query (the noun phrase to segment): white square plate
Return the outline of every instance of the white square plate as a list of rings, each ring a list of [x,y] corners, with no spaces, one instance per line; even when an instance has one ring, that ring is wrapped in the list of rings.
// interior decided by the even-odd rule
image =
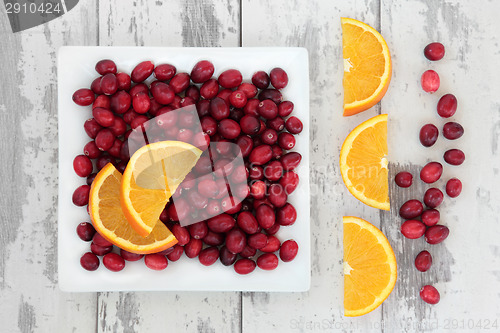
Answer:
[[[59,176],[58,227],[58,255],[59,283],[61,290],[74,292],[172,290],[237,291],[307,291],[310,286],[310,202],[309,179],[309,75],[307,50],[303,48],[174,48],[152,47],[74,47],[61,47],[58,56]],[[300,179],[299,187],[288,199],[296,208],[298,216],[295,225],[281,228],[276,236],[282,241],[293,238],[299,244],[299,252],[294,261],[287,263],[280,262],[276,270],[264,271],[257,268],[250,274],[244,276],[236,274],[232,267],[223,266],[219,261],[208,267],[201,265],[197,259],[189,259],[184,255],[179,261],[170,263],[164,271],[154,271],[147,268],[142,260],[135,262],[128,262],[121,272],[111,272],[101,265],[98,270],[91,272],[84,270],[79,263],[80,257],[89,250],[89,244],[80,240],[76,233],[76,227],[80,222],[91,221],[85,208],[73,206],[72,199],[73,190],[86,182],[74,173],[72,162],[75,156],[81,154],[83,147],[89,140],[83,128],[84,121],[91,117],[91,106],[83,107],[73,104],[72,95],[77,89],[90,86],[91,81],[98,76],[94,68],[97,61],[108,58],[116,62],[118,70],[130,73],[134,66],[142,61],[151,60],[156,64],[169,63],[175,66],[179,72],[189,72],[198,61],[206,59],[215,63],[215,77],[226,69],[233,68],[240,70],[248,83],[253,73],[258,70],[270,71],[273,67],[282,67],[289,75],[289,84],[283,91],[284,99],[291,100],[295,105],[294,114],[305,124],[302,133],[298,135],[295,150],[302,154],[302,162],[297,169]]]

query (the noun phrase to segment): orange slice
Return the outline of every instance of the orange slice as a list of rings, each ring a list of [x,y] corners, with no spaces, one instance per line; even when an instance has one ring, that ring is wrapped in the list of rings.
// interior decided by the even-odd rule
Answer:
[[[381,35],[374,29],[365,23],[349,18],[342,18],[343,48],[344,70],[343,86],[344,88],[344,116],[350,116],[366,110],[378,103],[386,93],[390,82],[392,71],[391,57],[387,44]]]
[[[344,316],[361,316],[377,308],[389,295],[393,290],[397,277],[397,265],[395,256],[392,248],[387,239],[380,230],[370,223],[357,217],[348,216],[343,218],[343,241],[344,255],[343,259],[344,273]]]
[[[133,154],[124,172],[121,187],[121,204],[124,214],[137,233],[145,237],[149,235],[157,223],[159,217],[167,202],[178,186],[195,165],[201,155],[202,151],[192,145],[178,141],[163,141],[143,146]]]
[[[350,193],[365,204],[379,209],[386,210],[390,209],[388,190],[388,161],[386,157],[388,153],[387,142],[387,114],[381,114],[370,119],[362,123],[349,133],[342,146],[340,156],[340,167],[343,180]]]
[[[96,230],[106,239],[120,248],[130,252],[143,254],[160,252],[176,244],[177,240],[167,227],[162,223],[157,223],[148,237],[144,237],[135,232],[124,215],[121,208],[120,201],[120,191],[122,178],[121,174],[110,162],[97,174],[92,184],[89,201],[89,211],[92,222]]]

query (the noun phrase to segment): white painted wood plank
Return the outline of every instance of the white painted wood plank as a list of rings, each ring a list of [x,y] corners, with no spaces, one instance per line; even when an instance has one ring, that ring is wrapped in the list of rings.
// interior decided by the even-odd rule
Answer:
[[[0,22],[0,59],[3,82],[0,92],[0,144],[4,166],[0,171],[1,181],[0,211],[2,230],[0,237],[0,291],[1,295],[0,314],[3,332],[87,332],[95,330],[96,316],[96,294],[73,294],[60,292],[57,283],[57,189],[58,185],[57,154],[58,145],[56,95],[56,56],[59,46],[69,44],[96,44],[96,1],[86,1],[63,17],[24,32],[12,34],[3,10]],[[62,221],[76,225],[82,221]]]
[[[170,1],[131,1],[116,0],[109,2],[101,2],[99,11],[100,23],[100,45],[126,45],[206,47],[213,46],[239,46],[240,30],[240,21],[239,16],[240,8],[238,0]],[[127,332],[155,332],[167,329],[173,332],[240,332],[241,306],[241,293],[237,292],[216,293],[184,292],[175,293],[167,292],[132,292],[130,293],[100,293],[98,304],[98,332],[122,331]]]
[[[339,152],[344,139],[355,126],[380,112],[378,106],[357,116],[342,118],[343,97],[342,92],[343,63],[340,18],[346,16],[362,20],[376,27],[379,23],[379,10],[378,1],[357,1],[343,2],[321,1],[310,2],[264,1],[248,1],[243,1],[242,46],[304,46],[309,50],[310,70],[311,175],[311,193],[312,281],[311,290],[306,293],[244,293],[243,304],[243,332],[254,332],[271,327],[281,331],[341,330],[356,331],[381,331],[376,326],[382,316],[380,308],[365,317],[351,319],[343,317],[342,233],[342,215],[360,216],[379,226],[380,214],[378,210],[365,206],[349,194],[341,179],[339,165]],[[261,17],[259,24],[255,24],[255,17]],[[286,96],[292,100],[294,96]]]
[[[429,161],[436,160],[444,164],[443,178],[434,185],[443,190],[446,180],[452,177],[460,177],[465,188],[458,199],[447,198],[440,209],[443,224],[450,227],[450,236],[444,243],[432,247],[422,240],[412,241],[402,239],[397,229],[402,221],[393,210],[393,225],[387,224],[384,229],[396,247],[400,267],[398,284],[394,296],[384,304],[384,319],[387,329],[404,329],[411,332],[417,324],[423,329],[429,327],[441,331],[447,328],[452,330],[479,331],[477,324],[496,330],[491,323],[499,319],[500,257],[498,242],[500,231],[498,216],[500,211],[496,199],[500,195],[498,170],[500,165],[498,147],[500,120],[497,92],[500,82],[496,70],[500,48],[496,32],[500,27],[496,14],[500,8],[497,2],[484,3],[480,6],[460,1],[437,2],[427,1],[384,1],[382,8],[382,31],[393,53],[394,75],[390,90],[381,105],[391,114],[389,144],[394,171],[408,168],[413,171],[418,186],[408,190],[394,189],[395,208],[410,197],[421,199],[426,188],[418,179],[419,168]],[[418,135],[421,125],[431,122],[441,129],[444,123],[450,120],[459,121],[465,128],[465,135],[457,141],[448,141],[441,136],[435,146],[426,149],[419,144]],[[457,95],[459,107],[455,116],[447,120],[440,119],[435,110],[438,99],[447,92]],[[426,69],[435,69],[441,76],[441,88],[433,95],[426,94],[420,89],[419,78]],[[423,303],[417,295],[421,285],[434,283],[441,293],[441,302],[433,307]],[[431,41],[440,41],[446,46],[446,54],[443,60],[432,63],[426,60],[422,54],[424,46]],[[433,254],[434,266],[427,273],[419,273],[413,266],[414,256],[425,248]],[[460,148],[466,153],[466,162],[458,167],[448,166],[442,159],[443,152],[451,148]]]

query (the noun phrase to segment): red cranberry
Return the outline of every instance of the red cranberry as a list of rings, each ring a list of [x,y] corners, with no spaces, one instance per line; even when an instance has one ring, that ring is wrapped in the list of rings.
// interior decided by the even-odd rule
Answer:
[[[427,243],[432,244],[436,244],[440,243],[445,240],[448,236],[449,234],[449,230],[446,226],[440,225],[436,225],[429,227],[425,232],[425,239]]]
[[[289,116],[292,112],[294,108],[294,106],[293,102],[289,101],[282,101],[278,106],[278,115],[283,118]]]
[[[412,219],[417,217],[421,215],[423,211],[423,206],[421,202],[415,199],[413,199],[405,202],[401,207],[399,211],[400,216],[405,219]]]
[[[283,207],[278,210],[277,215],[277,221],[280,225],[284,226],[288,226],[294,224],[297,218],[297,214],[296,210],[292,204],[288,203],[286,203]]]
[[[462,184],[460,180],[456,178],[452,178],[446,182],[446,192],[449,197],[454,198],[459,196],[462,190]]]
[[[149,61],[145,61],[140,63],[133,69],[131,73],[131,77],[132,81],[137,83],[142,82],[148,78],[153,72],[154,68],[154,66],[153,62]]]
[[[199,256],[199,260],[201,264],[205,266],[209,266],[215,263],[219,257],[219,249],[214,246],[203,249],[200,253]]]
[[[426,271],[431,267],[432,263],[432,257],[430,253],[428,251],[424,250],[425,251],[422,251],[416,256],[415,261],[415,265],[417,269],[421,272],[425,272]]]
[[[147,254],[144,259],[145,265],[149,268],[153,270],[160,271],[165,269],[168,265],[168,261],[165,255],[155,254]]]
[[[265,253],[260,256],[257,260],[257,266],[262,269],[265,270],[274,270],[278,265],[278,257],[273,253]]]
[[[122,119],[124,120],[126,124],[130,125],[134,119],[138,116],[139,116],[138,112],[137,114],[132,108],[125,113],[124,112],[123,117]]]
[[[277,89],[282,89],[286,87],[288,83],[288,76],[286,72],[281,68],[275,68],[271,70],[270,75],[271,84]]]
[[[454,115],[457,109],[457,101],[456,97],[452,94],[447,94],[442,96],[438,102],[437,107],[437,112],[440,116],[444,118],[448,118]]]
[[[399,172],[395,177],[395,181],[398,186],[404,188],[406,188],[412,185],[412,183],[413,177],[411,173],[407,172]]]
[[[125,121],[120,117],[115,115],[113,125],[109,127],[109,128],[113,133],[115,136],[120,136],[124,134],[127,130],[127,125]]]
[[[299,183],[299,177],[295,172],[291,171],[284,173],[283,177],[280,179],[279,183],[283,188],[285,190],[286,194],[290,195],[297,187]]]
[[[274,225],[267,229],[266,228],[266,233],[269,235],[274,235],[278,232],[280,228],[280,224],[276,223]]]
[[[124,142],[117,138],[115,138],[115,139],[112,146],[107,152],[112,156],[116,158],[120,158],[121,154],[121,148]]]
[[[188,229],[190,234],[192,238],[196,239],[200,239],[204,238],[207,234],[208,233],[208,229],[207,225],[205,221],[200,222],[189,225]]]
[[[273,119],[277,117],[278,113],[278,109],[276,105],[273,101],[267,99],[260,102],[257,109],[259,115],[266,119]]]
[[[283,168],[282,164],[278,161],[271,161],[264,169],[264,174],[266,178],[270,181],[274,182],[280,180],[283,174]]]
[[[407,238],[411,239],[415,239],[419,238],[424,235],[424,234],[426,230],[426,226],[421,222],[417,220],[407,220],[402,224],[401,229],[401,233]]]
[[[102,79],[102,76],[101,76],[99,77],[98,77],[92,81],[90,88],[95,94],[101,95],[105,97],[107,97],[108,96],[102,95],[103,93],[100,86],[100,83]]]
[[[99,258],[96,255],[91,252],[87,252],[81,257],[80,262],[81,265],[85,270],[90,271],[96,271],[100,264]]]
[[[279,240],[279,239],[274,236],[271,235],[269,236],[268,237],[267,245],[260,249],[263,252],[267,252],[269,253],[278,251],[280,248],[281,244]]]
[[[156,66],[153,71],[154,75],[158,80],[163,81],[167,81],[173,78],[176,73],[176,67],[172,65],[168,64],[161,64],[157,66]]]
[[[217,184],[214,180],[210,179],[206,179],[199,182],[198,187],[198,192],[202,195],[208,198],[214,198],[219,194],[219,190]]]
[[[263,181],[259,180],[257,181],[256,181],[251,184],[250,191],[251,194],[254,199],[262,199],[265,197],[267,188],[266,184]]]
[[[285,126],[288,131],[293,134],[298,134],[301,132],[303,128],[303,124],[302,123],[297,117],[293,116],[286,121]]]
[[[142,83],[138,83],[140,84],[137,84],[130,89],[129,94],[130,94],[132,98],[137,94],[143,92],[141,93],[149,94],[149,90],[146,84]]]
[[[140,92],[133,96],[132,101],[133,108],[137,113],[142,114],[146,113],[150,108],[151,104],[150,98],[149,97],[146,93]]]
[[[243,109],[245,114],[250,115],[257,117],[259,117],[259,114],[257,110],[258,106],[260,103],[261,102],[257,99],[252,99],[248,100],[244,108]]]
[[[453,122],[447,122],[443,127],[443,135],[446,139],[453,140],[460,138],[464,133],[464,129],[459,123]]]
[[[92,105],[92,109],[99,107],[106,109],[110,109],[111,107],[111,99],[109,96],[105,95],[99,95],[97,97]]]
[[[438,303],[440,299],[440,295],[437,289],[434,287],[430,285],[426,285],[421,288],[420,292],[420,296],[423,301],[429,304],[436,304]]]
[[[174,262],[180,259],[184,251],[184,250],[183,246],[177,245],[175,245],[170,252],[166,254],[167,258],[171,261]]]
[[[291,134],[286,132],[283,132],[279,134],[278,139],[278,143],[281,148],[287,150],[294,148],[296,141],[295,137]]]
[[[93,109],[92,113],[94,118],[98,123],[100,125],[104,127],[108,127],[113,125],[115,116],[114,115],[111,111],[103,108],[98,107]]]
[[[266,235],[262,233],[258,232],[260,233],[256,233],[251,235],[250,234],[247,240],[247,244],[252,247],[256,249],[260,249],[266,246],[268,240]]]
[[[273,101],[276,105],[279,105],[282,101],[283,97],[280,91],[275,89],[264,89],[266,90],[262,90],[258,96],[259,100],[264,100],[269,99]]]
[[[81,222],[77,227],[76,231],[79,238],[86,242],[91,241],[94,236],[96,232],[93,226],[88,222]]]
[[[240,122],[241,130],[246,134],[250,135],[254,135],[258,133],[261,127],[261,125],[260,121],[257,117],[249,115],[246,115],[241,118]]]
[[[249,274],[255,270],[256,265],[255,261],[254,261],[250,259],[244,258],[237,260],[234,264],[234,268],[235,272],[241,275]]]
[[[102,91],[105,95],[112,95],[117,92],[118,88],[118,82],[115,75],[110,73],[108,73],[102,77],[100,84],[100,87]]]
[[[90,248],[92,253],[93,253],[98,256],[102,256],[109,253],[113,250],[113,246],[108,246],[106,247],[100,246],[92,242]]]
[[[271,81],[269,76],[266,72],[262,71],[257,71],[259,72],[254,73],[252,77],[252,82],[256,87],[260,89],[267,89]]]
[[[249,170],[249,178],[252,180],[263,180],[264,178],[264,172],[262,167],[260,166],[252,166]]]
[[[115,253],[109,253],[103,256],[103,263],[106,268],[111,271],[116,272],[121,271],[125,266],[125,260],[119,255]]]
[[[195,102],[193,103],[198,103],[200,99],[200,92],[198,87],[194,85],[190,85],[186,90],[185,95],[185,97],[189,97]]]
[[[273,119],[267,121],[267,126],[268,128],[276,131],[277,132],[278,132],[282,131],[285,127],[285,122],[281,117],[277,117]]]
[[[75,205],[78,206],[84,206],[88,204],[90,188],[90,186],[86,185],[80,185],[74,192],[72,196],[72,200]]]
[[[438,210],[434,209],[428,209],[423,212],[421,216],[421,219],[424,224],[429,227],[435,225],[439,222],[440,218],[440,213]]]
[[[233,92],[230,94],[229,99],[230,104],[237,108],[242,108],[246,105],[247,101],[247,99],[246,95],[243,91],[237,90]]]
[[[186,73],[178,73],[171,79],[169,85],[176,94],[178,94],[186,90],[189,86],[190,82],[190,78],[188,74]]]
[[[93,241],[96,245],[104,247],[109,247],[113,245],[113,244],[106,239],[100,234],[99,233],[95,233],[93,237]]]
[[[272,151],[270,146],[268,145],[261,145],[253,149],[249,156],[249,160],[252,164],[257,165],[263,165],[270,161],[272,157]]]
[[[240,229],[238,228],[233,228],[233,229],[229,231],[226,235],[226,242],[225,244],[227,249],[231,252],[236,254],[239,253],[245,248],[246,244],[246,236],[244,232]]]
[[[424,55],[428,60],[435,61],[439,60],[443,58],[445,54],[445,50],[444,45],[438,42],[434,42],[429,44],[424,48]]]
[[[302,157],[300,153],[295,152],[291,152],[282,156],[280,160],[282,164],[285,171],[287,171],[294,170],[300,163]]]
[[[108,155],[105,155],[101,156],[97,159],[96,164],[97,169],[100,170],[110,163],[114,165],[116,164],[116,159],[113,157]]]
[[[91,186],[97,174],[98,173],[94,173],[90,174],[87,178],[87,185]]]
[[[177,244],[181,246],[183,246],[187,244],[191,238],[188,230],[178,224],[174,224],[174,225],[171,229],[171,230],[178,242]]]
[[[216,233],[209,230],[206,236],[203,238],[203,242],[208,245],[211,246],[218,246],[224,243],[225,235],[222,233]]]
[[[218,133],[219,133],[225,138],[230,140],[235,139],[240,135],[241,131],[240,125],[235,121],[231,119],[223,119],[219,122],[218,127]]]
[[[258,206],[256,210],[256,218],[259,224],[263,229],[267,229],[271,227],[275,224],[276,218],[275,214],[274,209],[267,205],[263,204],[259,206]]]
[[[440,190],[436,188],[431,188],[427,189],[424,195],[424,202],[428,208],[435,208],[441,204],[443,200],[444,196],[441,190]]]
[[[282,261],[287,262],[289,262],[293,260],[296,256],[298,252],[298,244],[293,240],[291,239],[286,241],[281,245],[279,254]]]
[[[241,83],[242,81],[242,77],[241,72],[235,69],[230,69],[225,71],[220,74],[218,80],[220,85],[224,88],[228,88],[230,89],[238,87]]]
[[[212,76],[214,72],[214,66],[211,62],[206,60],[203,60],[196,63],[191,72],[191,80],[195,83],[202,83],[208,81]]]
[[[220,215],[210,218],[207,222],[207,224],[210,230],[217,233],[224,233],[232,229],[236,223],[234,218],[230,215],[226,214],[220,214]]]
[[[272,159],[280,159],[283,154],[283,149],[276,144],[275,144],[271,146],[272,152]]]
[[[448,164],[458,166],[456,165],[460,165],[464,162],[465,158],[465,154],[461,150],[457,149],[451,149],[447,151],[446,151],[444,155],[444,159]]]
[[[102,126],[93,118],[92,118],[85,121],[84,126],[85,131],[90,138],[95,139],[95,138],[100,130],[102,129]]]
[[[170,86],[165,83],[161,82],[160,82],[155,85],[155,86],[151,88],[151,92],[155,100],[159,103],[163,105],[167,105],[173,102],[174,100],[175,95],[174,91]]]
[[[268,128],[264,130],[261,135],[262,142],[268,145],[274,145],[278,140],[278,136],[277,131],[273,129]]]
[[[439,130],[438,129],[435,125],[431,124],[426,124],[421,128],[419,137],[420,141],[423,146],[428,147],[432,146],[437,140],[439,134]]]
[[[259,225],[256,218],[255,217],[252,213],[248,212],[242,212],[238,215],[237,222],[238,226],[247,234],[249,235],[254,234],[259,230]]]
[[[129,91],[131,87],[131,77],[127,74],[121,72],[116,74],[117,82],[118,86],[118,90],[120,90]]]
[[[440,85],[440,79],[438,73],[433,70],[426,70],[422,75],[421,80],[421,84],[422,88],[425,92],[432,93],[433,93],[438,90],[438,89]]]
[[[89,176],[92,172],[93,170],[93,166],[91,160],[85,155],[80,155],[76,156],[73,162],[73,167],[75,171],[76,174],[81,177],[85,177]]]
[[[200,95],[204,98],[208,100],[210,100],[216,97],[219,91],[219,85],[216,79],[210,79],[204,83],[203,84],[200,89]]]
[[[210,103],[210,115],[215,119],[220,121],[221,120],[229,117],[230,112],[229,107],[226,103],[222,98],[217,97],[213,99],[212,99]]]
[[[203,242],[201,240],[192,238],[184,247],[184,250],[188,258],[194,258],[198,256],[201,251],[203,246]]]
[[[248,245],[246,245],[244,249],[239,253],[240,256],[244,258],[252,258],[256,255],[257,251],[256,249]]]
[[[79,89],[73,94],[72,98],[74,102],[78,105],[82,106],[86,106],[90,105],[94,102],[95,98],[95,96],[94,92],[90,89]]]
[[[112,147],[115,140],[115,136],[111,130],[106,128],[100,130],[95,139],[95,142],[100,151],[106,151]]]
[[[237,90],[242,91],[245,95],[247,99],[251,99],[255,97],[257,95],[258,91],[256,86],[250,83],[242,83],[238,88]]]
[[[443,169],[442,165],[438,162],[430,162],[421,169],[420,176],[421,180],[428,184],[433,183],[440,179]]]
[[[222,246],[220,250],[220,259],[221,263],[225,266],[231,266],[236,261],[238,254],[233,253],[228,250],[226,246]]]
[[[100,75],[104,75],[109,73],[116,74],[117,70],[117,67],[115,63],[111,60],[107,59],[103,59],[96,63],[95,68],[95,69]]]

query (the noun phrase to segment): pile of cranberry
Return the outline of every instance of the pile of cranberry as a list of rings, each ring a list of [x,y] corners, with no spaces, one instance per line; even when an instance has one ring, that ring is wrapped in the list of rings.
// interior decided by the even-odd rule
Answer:
[[[424,192],[423,203],[419,200],[413,199],[406,202],[402,205],[399,212],[400,216],[406,220],[401,227],[401,234],[410,239],[416,239],[425,235],[426,242],[430,244],[437,244],[442,242],[449,236],[449,230],[447,226],[438,224],[440,220],[440,213],[436,208],[443,202],[444,196],[443,192],[437,187],[431,187]],[[433,184],[441,178],[443,171],[443,166],[440,162],[432,161],[421,168],[420,179],[427,184]],[[457,110],[457,98],[451,94],[445,94],[438,100],[437,109],[438,115],[443,118],[451,118]],[[439,129],[433,124],[426,124],[421,128],[419,136],[421,144],[426,147],[432,147],[439,137]],[[424,91],[431,93],[437,91],[440,85],[439,75],[434,70],[426,70],[421,77],[421,85]],[[442,128],[443,136],[449,140],[455,140],[463,136],[464,130],[459,123],[451,121],[444,124]],[[425,57],[433,62],[443,58],[445,51],[443,44],[434,42],[426,46],[424,50]],[[461,165],[465,159],[465,154],[459,149],[450,149],[445,152],[443,158],[446,163],[453,166]],[[425,250],[416,255],[415,264],[418,271],[425,272],[430,268],[432,263],[432,255]],[[430,285],[425,285],[420,292],[421,297],[426,303],[435,304],[439,302],[440,295],[436,288]],[[445,191],[450,198],[454,198],[460,195],[462,188],[462,182],[456,178],[451,178],[446,182]],[[401,187],[409,187],[412,183],[413,176],[408,172],[399,172],[395,178],[396,184]],[[427,208],[424,210],[424,203]]]
[[[288,202],[288,196],[298,187],[299,177],[294,171],[301,161],[301,153],[289,151],[295,147],[295,136],[303,130],[303,124],[296,116],[290,116],[295,106],[291,101],[283,101],[281,90],[288,85],[288,75],[282,68],[274,68],[268,73],[261,71],[254,73],[250,82],[243,82],[242,74],[236,69],[228,69],[214,79],[214,65],[208,60],[199,61],[189,73],[178,73],[172,64],[155,64],[149,60],[139,63],[130,74],[118,72],[116,64],[110,59],[98,61],[94,69],[101,75],[92,82],[90,89],[78,89],[73,96],[73,101],[80,106],[92,106],[92,117],[85,122],[84,129],[91,140],[83,147],[83,153],[74,159],[73,166],[77,175],[86,178],[86,184],[77,188],[73,195],[73,203],[78,206],[88,205],[90,187],[97,172],[110,162],[122,173],[129,160],[128,136],[135,131],[144,131],[148,121],[156,117],[162,121],[155,121],[165,132],[165,137],[191,143],[198,147],[216,146],[210,154],[228,155],[227,143],[234,143],[246,164],[241,168],[234,168],[225,175],[236,179],[241,178],[244,185],[237,191],[240,199],[236,205],[225,205],[229,200],[222,200],[224,190],[216,188],[219,182],[202,180],[195,187],[198,193],[167,204],[159,219],[173,232],[178,241],[176,245],[159,253],[143,255],[116,249],[94,229],[90,222],[78,224],[77,233],[82,240],[91,242],[90,251],[82,256],[80,261],[83,268],[93,271],[99,267],[101,255],[105,267],[112,271],[122,271],[126,261],[136,261],[143,258],[147,267],[156,270],[166,269],[168,262],[177,261],[185,253],[188,258],[197,258],[202,265],[209,266],[219,260],[224,266],[232,266],[238,274],[248,274],[258,267],[264,270],[273,270],[279,265],[278,254],[283,262],[293,261],[298,252],[298,244],[292,239],[281,242],[275,235],[281,227],[294,224],[298,215],[294,206]],[[222,212],[206,220],[183,227],[177,222],[192,209],[202,209]],[[173,117],[158,117],[191,105],[195,106],[203,132],[197,133],[188,128],[192,121],[188,113]],[[193,172],[203,169],[210,160],[202,155]],[[197,180],[192,177],[187,177],[192,182]],[[181,184],[178,191],[186,187]]]

